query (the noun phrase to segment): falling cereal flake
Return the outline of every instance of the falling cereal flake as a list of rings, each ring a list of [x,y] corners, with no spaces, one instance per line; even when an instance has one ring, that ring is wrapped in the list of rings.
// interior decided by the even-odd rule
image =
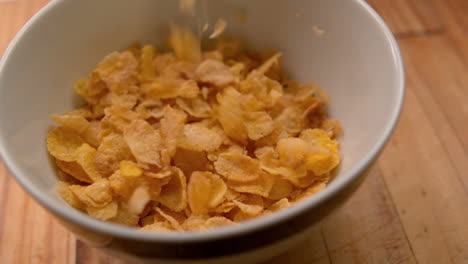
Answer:
[[[215,25],[213,33],[210,35],[210,39],[213,39],[221,35],[225,30],[227,26],[227,22],[223,19],[218,19]]]
[[[207,31],[209,28],[209,24],[207,23],[205,23],[202,29],[202,31],[203,33]]]
[[[323,36],[326,32],[326,31],[320,28],[316,25],[315,24],[312,28],[313,31],[315,35],[321,37],[319,36]]]
[[[180,9],[184,14],[193,15],[194,13],[195,4],[195,0],[180,0],[179,4],[180,8]]]

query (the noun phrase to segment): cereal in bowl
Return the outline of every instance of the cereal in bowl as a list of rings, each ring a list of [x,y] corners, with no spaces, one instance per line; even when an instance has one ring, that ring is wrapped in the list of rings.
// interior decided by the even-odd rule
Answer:
[[[57,166],[60,177],[58,191],[67,203],[97,219],[135,227],[150,231],[193,231],[229,225],[286,209],[298,201],[323,189],[330,179],[330,174],[340,163],[340,150],[336,137],[342,132],[338,121],[328,118],[326,114],[327,97],[316,84],[302,84],[288,78],[283,70],[280,52],[269,52],[264,55],[247,50],[238,39],[218,38],[213,48],[202,52],[197,36],[185,29],[174,25],[168,41],[171,51],[163,52],[151,45],[140,47],[136,45],[122,52],[110,53],[87,77],[76,81],[75,90],[86,102],[83,107],[51,117],[59,125],[50,131],[47,138],[47,147]]]

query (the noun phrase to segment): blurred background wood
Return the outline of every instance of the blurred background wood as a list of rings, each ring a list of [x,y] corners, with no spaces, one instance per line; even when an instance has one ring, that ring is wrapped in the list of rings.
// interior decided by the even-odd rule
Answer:
[[[345,205],[315,227],[309,240],[283,255],[267,263],[311,263],[468,263],[468,188],[468,0],[368,0],[370,4],[383,16],[398,39],[405,61],[407,76],[407,96],[401,120],[394,135],[377,164],[358,191]],[[78,241],[20,188],[0,162],[0,263],[125,263],[90,247]],[[50,0],[0,0],[0,56],[14,36],[27,20]]]

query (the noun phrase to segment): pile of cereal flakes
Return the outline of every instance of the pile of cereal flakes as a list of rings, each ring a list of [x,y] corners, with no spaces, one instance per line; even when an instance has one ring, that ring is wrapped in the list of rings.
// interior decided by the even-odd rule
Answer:
[[[232,224],[271,213],[288,207],[302,199],[323,189],[329,180],[331,171],[340,163],[339,143],[334,139],[341,131],[338,121],[326,118],[325,107],[328,99],[318,86],[299,83],[287,78],[282,68],[280,53],[272,52],[262,55],[246,50],[240,41],[232,39],[219,39],[211,50],[201,52],[199,40],[189,31],[173,26],[168,42],[172,52],[161,52],[151,45],[140,47],[136,45],[125,51],[108,55],[89,76],[76,82],[75,91],[88,103],[83,107],[51,118],[61,126],[52,129],[47,138],[47,147],[58,168],[59,178],[58,191],[68,204],[98,219],[153,231],[172,231],[199,230]]]

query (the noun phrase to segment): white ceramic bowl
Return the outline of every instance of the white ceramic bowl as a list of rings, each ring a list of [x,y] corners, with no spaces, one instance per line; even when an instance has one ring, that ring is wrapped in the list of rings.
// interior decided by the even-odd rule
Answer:
[[[205,232],[160,234],[139,232],[134,229],[95,220],[69,207],[53,192],[57,179],[46,152],[45,139],[48,130],[52,125],[48,115],[73,108],[76,99],[72,89],[73,81],[86,75],[104,55],[128,46],[135,41],[162,45],[167,34],[168,22],[179,17],[178,0],[57,0],[52,2],[31,19],[12,42],[0,63],[0,152],[12,175],[38,202],[81,238],[93,245],[128,258],[143,260],[162,259],[169,262],[204,260],[232,262],[255,262],[280,253],[306,235],[305,230],[339,204],[354,190],[387,141],[397,121],[404,96],[404,73],[398,46],[389,29],[382,20],[363,0],[207,0],[210,20],[222,17],[228,20],[228,32],[245,40],[255,49],[275,48],[284,52],[285,67],[294,78],[306,82],[312,80],[319,82],[332,99],[330,114],[341,121],[346,134],[341,139],[344,159],[338,175],[325,190],[288,210],[242,224]],[[249,17],[245,24],[235,22],[233,12],[244,9]],[[319,38],[313,30],[314,24],[327,32]]]

